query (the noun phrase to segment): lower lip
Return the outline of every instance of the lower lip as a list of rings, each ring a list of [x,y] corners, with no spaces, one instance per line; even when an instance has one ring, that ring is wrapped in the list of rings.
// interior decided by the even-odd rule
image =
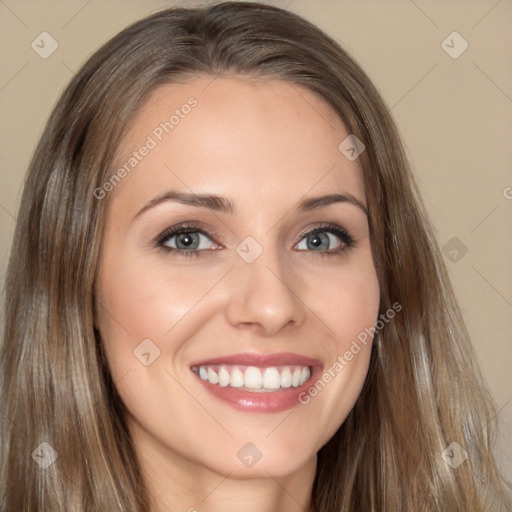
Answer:
[[[203,380],[196,374],[195,374],[207,391],[220,400],[237,410],[248,412],[265,413],[278,413],[292,408],[301,404],[298,398],[298,396],[309,388],[316,379],[321,370],[313,367],[310,378],[302,386],[286,388],[280,388],[279,390],[270,392],[252,392],[228,386],[224,387]]]

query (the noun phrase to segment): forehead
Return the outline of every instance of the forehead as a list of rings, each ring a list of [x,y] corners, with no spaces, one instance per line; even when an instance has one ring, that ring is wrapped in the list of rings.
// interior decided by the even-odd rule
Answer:
[[[211,193],[235,197],[241,207],[281,205],[298,200],[304,196],[338,191],[352,194],[363,201],[365,196],[361,171],[358,161],[350,161],[337,148],[349,134],[335,112],[323,99],[304,87],[281,80],[207,76],[160,86],[149,95],[132,120],[118,150],[115,169],[124,166],[129,172],[114,192],[112,202],[136,206],[169,189],[198,193]]]

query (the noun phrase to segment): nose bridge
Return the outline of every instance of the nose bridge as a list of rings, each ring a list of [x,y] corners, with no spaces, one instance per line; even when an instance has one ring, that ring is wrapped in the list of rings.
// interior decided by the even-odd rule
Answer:
[[[265,247],[251,237],[247,237],[236,249],[237,254],[235,262],[235,268],[230,272],[229,295],[226,311],[227,320],[233,325],[244,324],[259,324],[267,334],[274,334],[291,322],[297,324],[302,323],[304,313],[303,306],[293,285],[295,281],[290,267],[287,267],[279,248],[270,245],[270,236],[267,236]]]

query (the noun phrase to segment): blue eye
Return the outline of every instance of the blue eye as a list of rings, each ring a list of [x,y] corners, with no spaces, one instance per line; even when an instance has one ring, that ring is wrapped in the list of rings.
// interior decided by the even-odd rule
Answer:
[[[188,224],[172,228],[163,232],[156,240],[156,246],[173,253],[183,256],[200,256],[203,251],[210,249],[220,249],[219,245],[212,241],[212,237],[205,231],[197,226]],[[327,224],[329,225],[320,226],[313,229],[302,234],[301,240],[297,246],[305,243],[306,247],[303,246],[300,250],[304,250],[324,256],[339,255],[355,245],[355,241],[348,231],[341,227],[335,224]],[[331,246],[337,243],[337,246],[333,248]],[[204,240],[209,239],[211,244]],[[210,247],[213,243],[214,247]]]
[[[205,237],[211,240],[210,236],[203,230],[194,225],[183,225],[176,228],[166,231],[159,236],[157,240],[157,245],[169,251],[173,251],[181,255],[186,256],[192,255],[199,256],[201,251],[208,249],[208,244],[201,243],[201,237]]]
[[[345,251],[349,248],[354,246],[355,242],[352,236],[343,228],[334,224],[329,224],[329,225],[317,227],[312,230],[305,233],[300,243],[306,242],[306,250],[317,252],[322,255],[327,255],[338,254]],[[339,242],[337,247],[333,249],[329,246],[336,242],[336,237]],[[321,251],[314,250],[319,247]]]

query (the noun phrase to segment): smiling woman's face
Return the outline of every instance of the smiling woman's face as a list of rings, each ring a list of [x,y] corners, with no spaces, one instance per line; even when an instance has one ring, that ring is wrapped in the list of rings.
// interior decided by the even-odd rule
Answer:
[[[149,97],[131,123],[119,150],[116,171],[125,164],[125,178],[104,196],[108,206],[96,292],[99,315],[97,321],[112,377],[127,409],[127,423],[143,458],[171,468],[200,468],[239,477],[287,475],[306,466],[314,467],[316,452],[332,437],[356,402],[367,374],[371,345],[359,343],[360,349],[349,361],[344,356],[362,331],[374,325],[378,314],[379,288],[372,256],[361,166],[343,155],[337,147],[349,134],[328,105],[308,90],[279,80],[248,81],[239,77],[198,78],[185,83],[160,86]],[[309,201],[339,193],[337,200]],[[186,225],[179,235],[172,231]]]

